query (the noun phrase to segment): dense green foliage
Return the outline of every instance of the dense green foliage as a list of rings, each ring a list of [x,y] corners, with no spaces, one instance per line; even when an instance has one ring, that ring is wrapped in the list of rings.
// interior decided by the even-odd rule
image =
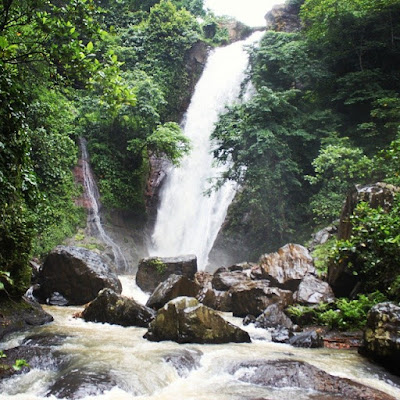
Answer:
[[[386,300],[385,296],[381,293],[377,291],[367,295],[360,294],[357,299],[351,300],[344,298],[337,299],[334,303],[320,303],[317,307],[299,306],[290,306],[287,311],[292,319],[302,326],[307,325],[320,325],[327,326],[332,329],[347,330],[354,330],[363,329],[366,323],[368,310],[375,305]]]
[[[400,259],[400,203],[398,197],[393,207],[388,213],[381,208],[374,209],[365,203],[358,204],[354,213],[351,217],[353,228],[350,239],[338,241],[334,247],[330,262],[345,263],[352,273],[358,276],[363,285],[362,290],[366,292],[374,290],[379,290],[391,299],[400,301],[400,271],[399,267]]]
[[[48,244],[54,245],[60,235],[54,232],[54,226],[68,232],[80,219],[71,202],[73,182],[70,170],[76,159],[76,149],[70,138],[73,117],[67,115],[71,111],[62,89],[81,86],[97,68],[91,59],[92,40],[96,40],[103,34],[94,19],[97,10],[91,1],[77,0],[61,7],[58,2],[45,0],[27,1],[6,0],[0,4],[0,167],[0,268],[3,274],[9,272],[9,279],[2,280],[10,294],[20,293],[29,284],[30,276],[28,261],[34,247],[39,251],[46,246],[41,240],[44,235]],[[60,156],[60,151],[67,151],[65,158]],[[47,230],[52,231],[50,235],[45,234]]]
[[[316,227],[329,223],[338,218],[347,192],[355,183],[362,184],[380,180],[393,183],[399,183],[398,145],[400,74],[398,67],[400,59],[400,1],[352,1],[306,0],[300,9],[304,27],[300,33],[267,32],[257,47],[250,51],[251,63],[248,76],[257,91],[250,101],[231,108],[220,120],[213,135],[219,144],[214,156],[222,163],[228,162],[229,170],[221,180],[234,179],[242,184],[242,191],[230,211],[230,231],[248,238],[249,256],[255,258],[262,252],[274,250],[288,241],[302,241]],[[300,7],[302,1],[291,1],[292,6]]]
[[[134,2],[81,0],[62,2],[54,0],[3,0],[0,5],[0,163],[0,291],[12,295],[22,293],[30,282],[28,261],[31,256],[41,256],[67,236],[71,236],[84,219],[84,211],[73,204],[80,190],[74,183],[72,168],[76,164],[78,155],[77,138],[82,135],[88,136],[90,149],[104,204],[111,207],[130,208],[140,213],[145,212],[144,199],[146,178],[150,156],[163,156],[175,163],[191,148],[175,121],[183,101],[183,92],[188,89],[187,74],[182,72],[186,53],[203,34],[194,15],[204,15],[202,0]]]
[[[89,151],[91,155],[93,167],[97,176],[103,204],[108,207],[132,210],[142,215],[145,211],[145,188],[150,159],[154,156],[164,156],[176,164],[189,149],[189,144],[176,123],[189,90],[188,74],[185,68],[185,58],[189,50],[201,35],[200,27],[192,14],[178,4],[179,8],[171,1],[152,2],[151,8],[141,2],[140,11],[133,6],[130,7],[130,18],[117,18],[121,5],[117,2],[110,2],[108,9],[111,18],[122,23],[114,28],[113,35],[102,43],[119,65],[123,72],[120,77],[122,85],[133,88],[134,100],[131,104],[118,103],[119,107],[110,109],[109,101],[104,102],[102,96],[86,98],[81,101],[81,117],[79,124],[83,134],[89,138]],[[101,88],[101,81],[94,86]]]

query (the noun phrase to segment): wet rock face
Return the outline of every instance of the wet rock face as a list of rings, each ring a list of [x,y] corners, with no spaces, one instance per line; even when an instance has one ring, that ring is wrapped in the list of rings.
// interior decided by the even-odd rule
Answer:
[[[171,301],[158,311],[156,318],[150,323],[148,331],[144,337],[149,340],[156,341],[172,340],[178,343],[214,343],[216,344],[234,342],[238,343],[243,342],[250,342],[250,337],[246,332],[235,326],[227,322],[213,310],[201,304],[194,298],[185,297],[181,297]]]
[[[83,248],[68,246],[57,246],[46,258],[40,271],[38,279],[39,287],[34,290],[33,294],[40,302],[45,303],[50,301],[51,299],[62,300],[62,305],[82,305],[94,299],[97,295],[99,291],[105,288],[110,288],[116,292],[121,293],[122,286],[117,276],[101,256],[94,252]]]
[[[197,270],[197,258],[193,255],[184,256],[171,258],[153,257],[146,258],[141,260],[138,267],[138,271],[136,277],[136,283],[143,291],[152,293],[160,283],[166,280],[172,274],[185,276],[188,278],[193,280]]]
[[[333,237],[335,237],[338,231],[338,227],[336,223],[338,224],[338,220],[335,224],[328,226],[324,228],[312,235],[312,239],[311,242],[308,247],[311,252],[315,249],[316,246],[324,244],[330,239]]]
[[[219,272],[217,271],[214,275],[212,281],[212,287],[217,290],[224,291],[228,290],[237,284],[247,281],[250,281],[250,269],[248,272],[241,270],[230,271],[228,270],[223,270]]]
[[[45,324],[53,321],[53,317],[42,309],[41,305],[31,299],[21,298],[19,301],[15,301],[2,299],[0,302],[0,340],[6,335],[10,333]]]
[[[187,377],[191,371],[200,367],[200,360],[203,354],[202,352],[198,350],[184,349],[168,354],[163,357],[166,362],[174,367],[180,377]]]
[[[377,390],[350,380],[331,375],[305,362],[288,360],[281,360],[267,361],[262,360],[258,361],[244,362],[231,368],[229,372],[237,379],[244,382],[274,388],[296,388],[306,390],[314,390],[320,393],[314,398],[321,399],[328,399],[330,395],[334,398],[357,400],[395,400],[394,397]]]
[[[93,396],[100,395],[115,386],[116,384],[115,380],[109,374],[95,371],[73,369],[69,372],[63,375],[51,386],[46,394],[47,397],[53,396],[57,398],[74,400],[83,398],[89,396]]]
[[[375,305],[369,312],[367,318],[367,324],[364,333],[364,340],[363,345],[360,349],[360,353],[369,357],[381,364],[395,374],[400,376],[400,307],[392,303],[386,302]]]
[[[89,303],[82,312],[80,316],[86,321],[106,323],[114,324],[124,326],[129,326],[148,327],[149,323],[155,318],[155,312],[151,309],[138,303],[134,300],[118,294],[109,289],[104,289],[99,294],[96,299]]]
[[[7,378],[15,374],[24,373],[28,372],[33,368],[43,370],[57,371],[68,366],[70,362],[71,357],[58,351],[57,347],[65,340],[66,336],[60,335],[46,335],[42,334],[27,337],[18,347],[12,348],[4,351],[6,358],[1,360],[2,368],[0,368],[0,379]],[[22,359],[26,361],[29,366],[24,366],[20,371],[16,371],[11,367],[18,359]]]
[[[228,312],[232,311],[232,296],[230,291],[218,291],[214,289],[208,289],[200,291],[196,298],[200,301],[200,302],[206,306],[216,310],[224,312]]]
[[[184,296],[191,297],[195,297],[198,295],[200,288],[195,282],[182,275],[171,275],[167,280],[159,284],[150,297],[147,302],[146,306],[157,310],[165,305],[166,303],[175,298]]]
[[[271,286],[275,286],[287,290],[295,291],[306,274],[315,274],[315,269],[312,258],[307,249],[301,245],[293,244],[287,244],[274,253],[267,254],[261,257],[259,263],[261,270],[261,277],[271,281]]]
[[[323,338],[322,337],[317,331],[313,330],[312,331],[308,331],[300,333],[290,338],[289,343],[291,345],[295,347],[308,348],[319,348],[324,346]]]
[[[297,290],[294,294],[294,302],[302,304],[316,305],[322,302],[332,303],[335,299],[334,293],[328,283],[321,280],[310,274],[307,274],[301,282]]]
[[[255,326],[261,328],[266,328],[264,329],[270,328],[283,327],[289,329],[293,329],[293,323],[289,317],[283,312],[283,308],[278,304],[272,304],[266,308],[262,314],[255,320]]]
[[[266,14],[265,17],[267,30],[274,30],[280,32],[287,32],[291,33],[299,31],[301,28],[301,22],[299,16],[299,11],[298,7],[292,5],[284,4],[280,4],[274,6],[271,11]]]
[[[246,282],[236,285],[230,290],[232,298],[232,311],[234,316],[243,317],[249,314],[253,315],[256,317],[260,315],[268,306],[275,303],[279,303],[284,307],[293,304],[293,292],[286,290],[282,290],[278,288],[269,286],[269,281],[261,280],[259,281],[252,281]]]

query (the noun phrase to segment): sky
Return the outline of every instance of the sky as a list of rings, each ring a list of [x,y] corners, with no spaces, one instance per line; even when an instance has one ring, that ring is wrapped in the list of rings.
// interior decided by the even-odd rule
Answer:
[[[286,0],[204,0],[205,7],[210,9],[217,15],[228,15],[234,17],[238,20],[250,26],[261,26],[265,25],[264,15],[275,5],[284,3]]]

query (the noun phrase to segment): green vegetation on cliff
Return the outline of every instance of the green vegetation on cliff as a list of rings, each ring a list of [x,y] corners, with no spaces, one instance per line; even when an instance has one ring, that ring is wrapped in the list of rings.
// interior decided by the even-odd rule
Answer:
[[[303,30],[293,33],[267,31],[258,47],[251,49],[251,63],[248,75],[256,90],[254,97],[249,101],[231,108],[220,120],[213,135],[220,145],[213,154],[221,162],[234,161],[222,180],[233,179],[242,184],[242,191],[230,210],[228,232],[246,237],[249,249],[248,257],[255,259],[262,253],[274,250],[288,241],[304,241],[316,227],[323,226],[338,218],[347,192],[353,185],[373,182],[378,180],[398,184],[399,169],[398,155],[400,73],[398,67],[400,60],[400,1],[355,1],[307,0],[289,3],[300,5]],[[391,241],[398,233],[389,232],[386,239]]]
[[[30,280],[29,257],[42,255],[65,238],[72,235],[84,220],[84,211],[73,204],[81,189],[75,185],[72,170],[78,159],[77,138],[83,134],[87,137],[104,204],[110,207],[135,209],[139,214],[144,212],[145,185],[150,157],[162,155],[176,164],[189,149],[189,144],[176,123],[190,84],[188,74],[184,68],[185,56],[194,43],[202,38],[202,30],[194,15],[204,15],[202,0],[136,2],[112,0],[75,0],[64,3],[54,0],[5,0],[0,5],[0,240],[0,292],[15,295],[25,292]]]

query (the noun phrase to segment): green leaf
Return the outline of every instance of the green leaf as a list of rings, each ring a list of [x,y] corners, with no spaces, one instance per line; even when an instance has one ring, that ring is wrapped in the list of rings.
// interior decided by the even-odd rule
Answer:
[[[13,368],[15,371],[19,371],[24,367],[29,367],[29,364],[25,361],[27,360],[21,359],[17,359],[15,362],[14,366],[13,364]]]
[[[88,42],[87,47],[86,45],[88,52],[91,52],[92,51],[94,46],[93,47],[93,42],[89,41],[91,42]]]
[[[6,37],[2,36],[0,36],[0,48],[3,49],[7,48],[8,46],[8,41]]]

